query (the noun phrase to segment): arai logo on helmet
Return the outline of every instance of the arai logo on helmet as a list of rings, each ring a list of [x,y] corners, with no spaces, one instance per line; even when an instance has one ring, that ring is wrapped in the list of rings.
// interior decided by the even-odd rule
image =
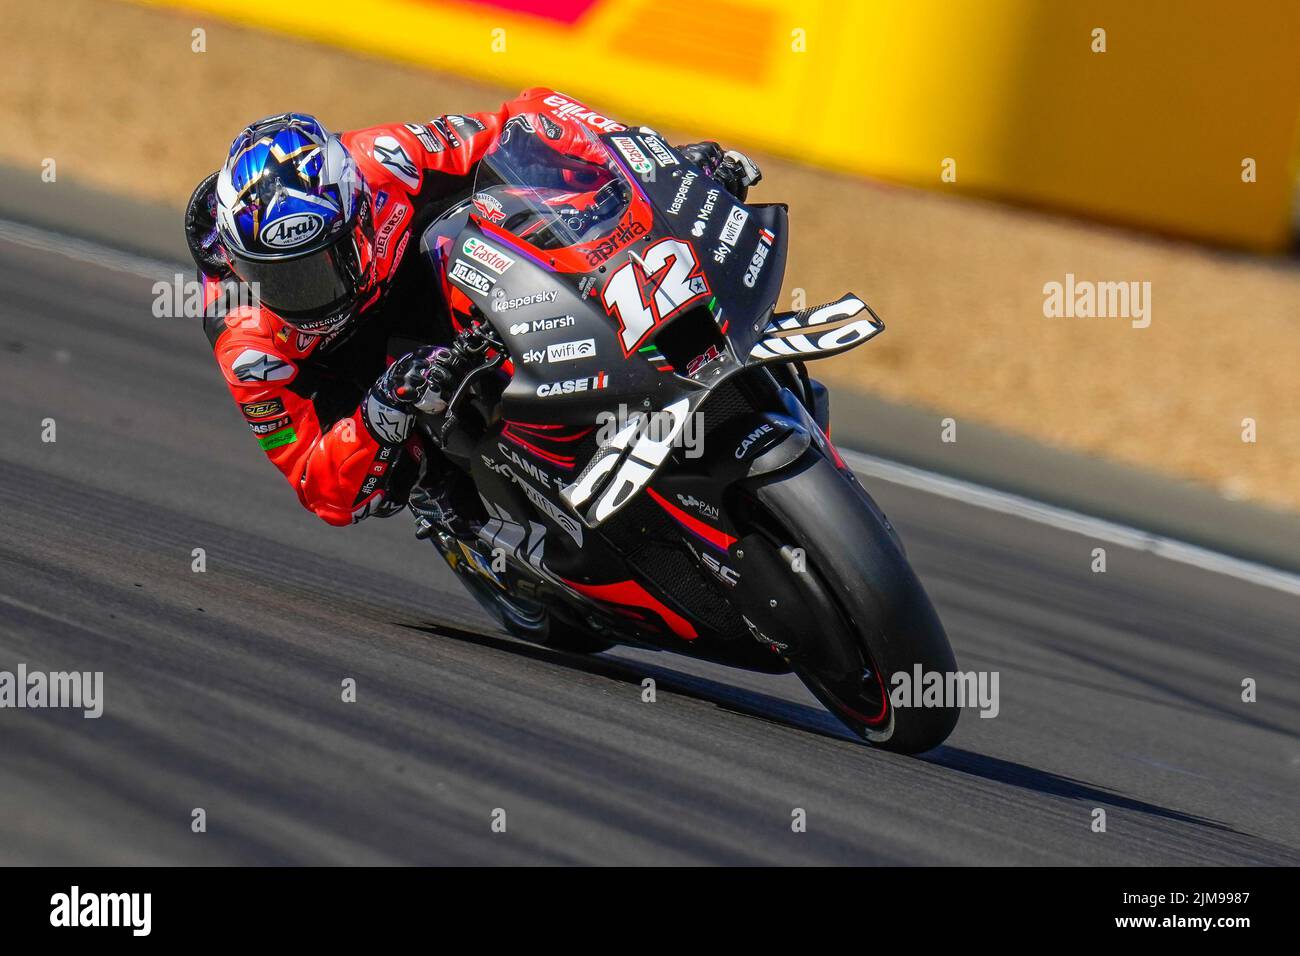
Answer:
[[[261,231],[260,240],[263,244],[277,249],[292,248],[309,242],[324,230],[324,219],[318,214],[306,212],[285,216],[268,224]]]

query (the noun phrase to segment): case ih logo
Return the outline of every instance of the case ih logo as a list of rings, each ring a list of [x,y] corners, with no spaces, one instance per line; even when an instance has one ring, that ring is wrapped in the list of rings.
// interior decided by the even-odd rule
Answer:
[[[548,397],[562,395],[569,395],[594,390],[604,389],[607,385],[607,374],[602,371],[593,376],[539,385],[536,390],[536,394],[540,397]]]
[[[759,229],[759,242],[743,277],[743,282],[746,287],[753,288],[756,284],[759,275],[762,269],[771,246],[774,241],[774,235],[766,229]]]

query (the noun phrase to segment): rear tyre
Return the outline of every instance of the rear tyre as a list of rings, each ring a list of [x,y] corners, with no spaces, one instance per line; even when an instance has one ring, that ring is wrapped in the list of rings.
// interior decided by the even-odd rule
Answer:
[[[439,535],[433,539],[458,578],[487,614],[499,623],[501,627],[513,636],[526,641],[559,650],[575,653],[597,653],[610,649],[613,645],[576,625],[554,618],[545,605],[504,591],[473,568],[452,539]]]

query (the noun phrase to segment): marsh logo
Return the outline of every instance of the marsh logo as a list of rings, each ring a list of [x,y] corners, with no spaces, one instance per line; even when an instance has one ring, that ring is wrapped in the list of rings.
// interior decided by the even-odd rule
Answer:
[[[82,893],[77,885],[73,885],[68,893],[58,893],[51,896],[50,925],[57,928],[91,927],[96,928],[130,928],[136,937],[148,936],[151,931],[151,893]]]
[[[313,213],[298,213],[278,219],[264,227],[260,235],[260,241],[265,245],[276,249],[294,248],[312,240],[324,230],[324,220],[320,215]]]

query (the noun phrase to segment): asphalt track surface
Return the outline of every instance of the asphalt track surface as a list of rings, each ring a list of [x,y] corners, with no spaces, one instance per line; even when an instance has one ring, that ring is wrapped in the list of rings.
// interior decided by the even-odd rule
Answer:
[[[1105,575],[1090,571],[1094,540],[896,485],[867,482],[896,523],[947,627],[961,667],[1000,673],[1000,713],[988,720],[969,710],[946,745],[919,759],[879,753],[850,739],[793,678],[750,675],[667,654],[625,651],[585,658],[525,645],[495,631],[401,517],[334,530],[306,513],[259,451],[224,389],[195,320],[152,318],[148,279],[0,241],[0,669],[103,670],[105,715],[94,721],[70,711],[0,709],[0,862],[28,864],[194,863],[1297,864],[1300,856],[1295,794],[1300,773],[1300,597],[1109,545]],[[1241,680],[1258,681],[1258,703],[1241,702]],[[191,833],[191,811],[206,810],[207,833]],[[657,701],[641,702],[643,678],[657,681]],[[358,701],[341,701],[343,679],[356,679]],[[206,549],[207,572],[192,571],[192,549]],[[506,833],[491,832],[493,809],[506,810]],[[806,811],[807,832],[791,832],[793,809]],[[56,419],[56,442],[41,442],[44,418]],[[1106,811],[1106,833],[1093,832],[1094,809]]]

